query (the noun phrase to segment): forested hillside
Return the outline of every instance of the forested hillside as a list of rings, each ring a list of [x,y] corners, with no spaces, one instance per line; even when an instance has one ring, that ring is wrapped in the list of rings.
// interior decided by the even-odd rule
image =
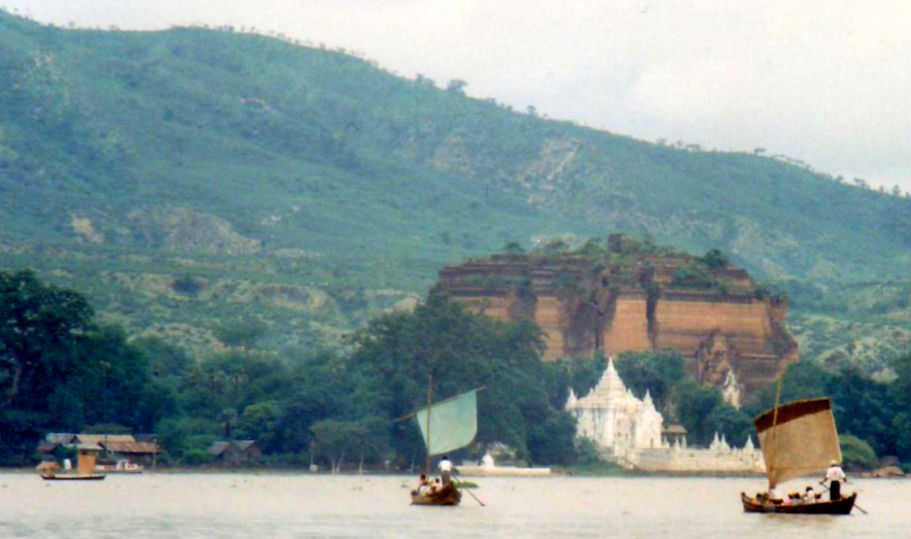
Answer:
[[[465,97],[461,83],[403,79],[351,55],[226,30],[184,29],[153,33],[66,30],[44,26],[0,12],[0,266],[9,269],[32,267],[50,281],[85,291],[104,319],[119,322],[133,332],[166,336],[200,353],[213,348],[231,328],[254,323],[258,345],[267,348],[334,343],[379,310],[410,305],[427,290],[440,266],[500,249],[509,240],[528,245],[554,234],[583,239],[623,230],[698,253],[717,247],[753,274],[784,287],[790,293],[800,344],[818,357],[859,358],[877,363],[882,353],[907,347],[911,324],[908,297],[911,291],[911,200],[852,186],[774,158],[654,144],[515,111],[496,103]]]

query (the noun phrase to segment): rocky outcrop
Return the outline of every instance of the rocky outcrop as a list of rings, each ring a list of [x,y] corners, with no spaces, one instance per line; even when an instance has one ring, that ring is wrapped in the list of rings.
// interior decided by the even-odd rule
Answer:
[[[229,222],[215,215],[186,208],[157,208],[150,210],[139,210],[131,212],[128,216],[128,224],[134,240],[148,247],[173,251],[236,255],[241,254],[258,254],[262,249],[261,241],[243,236],[234,231]]]
[[[97,231],[94,226],[92,219],[76,215],[71,213],[70,218],[70,225],[76,235],[77,241],[86,243],[101,244],[105,241],[104,235]]]
[[[745,395],[773,381],[786,364],[797,360],[797,345],[785,329],[787,299],[763,294],[745,271],[722,262],[710,265],[691,255],[644,250],[620,237],[613,237],[609,248],[595,255],[566,254],[550,255],[501,255],[441,269],[434,293],[442,293],[478,312],[500,319],[532,318],[541,328],[546,338],[545,360],[589,356],[599,349],[612,356],[623,352],[672,349],[688,358],[688,369],[702,382],[722,385],[731,371]]]

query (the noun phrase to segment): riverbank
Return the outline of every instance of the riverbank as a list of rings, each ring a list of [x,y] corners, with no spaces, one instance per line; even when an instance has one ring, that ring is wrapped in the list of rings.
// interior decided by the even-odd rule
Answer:
[[[397,476],[410,477],[420,472],[373,469],[364,469],[362,473],[355,469],[347,469],[335,474],[327,470],[312,471],[302,467],[253,466],[223,467],[213,466],[160,466],[154,469],[148,467],[140,474],[119,474],[126,475],[161,474],[168,475],[194,474],[211,475],[255,475],[354,476]],[[596,465],[569,467],[552,467],[549,474],[516,475],[511,477],[556,478],[571,476],[583,478],[613,477],[620,478],[727,478],[734,479],[765,478],[764,474],[731,473],[706,471],[702,472],[652,472],[631,470],[608,463],[601,463]],[[871,471],[849,471],[849,476],[884,480],[911,479],[911,475],[876,475]],[[0,467],[0,474],[37,474],[35,467]],[[466,473],[464,477],[493,477],[497,475],[482,476]],[[501,476],[510,477],[508,473]]]

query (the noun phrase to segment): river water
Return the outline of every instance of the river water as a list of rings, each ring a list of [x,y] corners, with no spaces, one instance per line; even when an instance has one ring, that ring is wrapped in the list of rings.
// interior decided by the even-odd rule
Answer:
[[[0,538],[208,538],[313,537],[502,538],[626,537],[631,538],[772,538],[857,537],[898,538],[911,537],[911,480],[861,480],[849,482],[847,490],[859,490],[858,502],[870,515],[856,510],[848,517],[743,514],[738,494],[743,490],[754,492],[763,486],[763,478],[593,478],[571,477],[533,478],[478,478],[479,487],[472,490],[487,506],[483,507],[466,494],[461,506],[453,508],[417,507],[408,505],[412,479],[400,476],[339,476],[267,473],[206,474],[149,473],[137,476],[112,476],[97,482],[48,482],[31,473],[0,473]]]

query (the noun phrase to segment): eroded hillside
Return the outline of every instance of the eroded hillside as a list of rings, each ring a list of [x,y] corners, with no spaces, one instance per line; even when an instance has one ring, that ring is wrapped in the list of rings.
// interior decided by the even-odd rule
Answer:
[[[905,278],[911,266],[911,207],[908,200],[853,187],[774,158],[654,144],[515,111],[494,102],[468,98],[456,86],[446,91],[424,77],[409,81],[347,54],[248,34],[194,28],[145,33],[54,29],[0,12],[0,245],[3,268],[33,267],[51,281],[87,292],[105,318],[125,323],[131,330],[168,334],[204,352],[213,340],[213,329],[226,319],[253,317],[268,324],[263,347],[331,345],[377,310],[406,306],[425,293],[439,267],[495,251],[511,239],[527,245],[556,234],[584,238],[623,230],[696,252],[718,247],[759,278],[783,281],[791,289],[851,290],[852,282],[876,283]],[[820,355],[852,354],[869,326],[833,349],[824,345],[845,322],[834,308],[824,313],[834,324],[818,324],[805,307],[815,295],[797,293],[792,307],[805,318],[801,338]],[[911,327],[899,297],[883,311],[858,313],[859,323],[873,323],[887,340]]]

